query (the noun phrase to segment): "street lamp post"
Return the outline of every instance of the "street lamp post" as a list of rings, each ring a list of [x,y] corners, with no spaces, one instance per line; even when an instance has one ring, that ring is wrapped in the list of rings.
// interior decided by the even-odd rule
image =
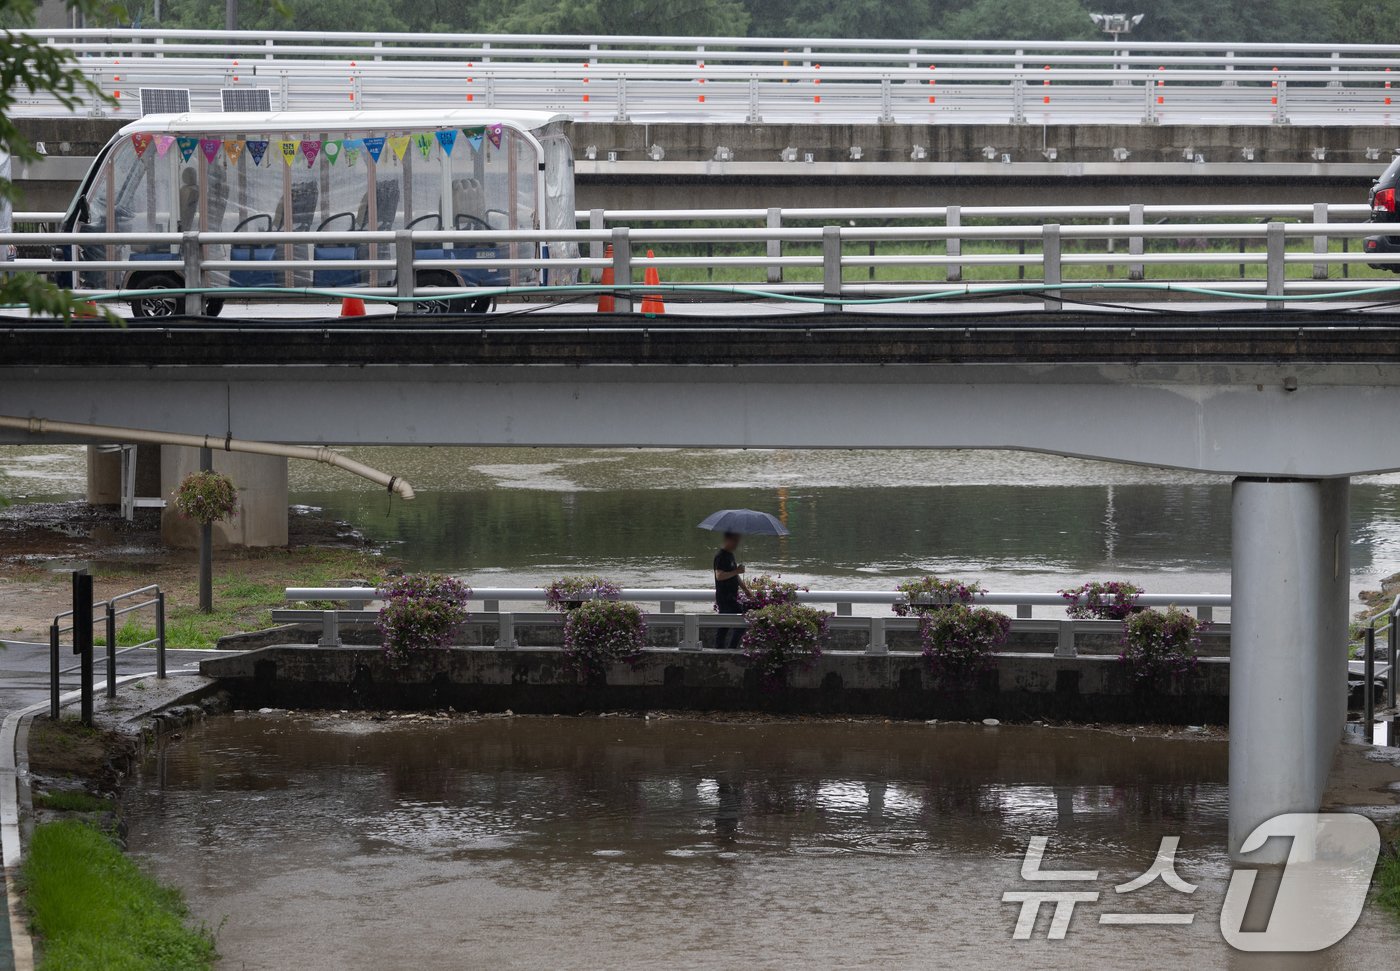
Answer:
[[[1091,13],[1090,16],[1093,21],[1103,32],[1112,36],[1114,44],[1114,61],[1124,57],[1124,52],[1117,47],[1121,35],[1131,33],[1134,27],[1141,23],[1145,15],[1141,14],[1130,15],[1125,13]]]

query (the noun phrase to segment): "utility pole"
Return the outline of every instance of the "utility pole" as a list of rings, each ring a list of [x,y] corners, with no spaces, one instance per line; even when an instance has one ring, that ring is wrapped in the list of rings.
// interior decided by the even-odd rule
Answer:
[[[198,582],[200,611],[207,614],[212,612],[212,522],[205,522],[200,525],[199,568]],[[200,471],[213,471],[212,449],[203,446],[199,451]],[[237,0],[229,0],[231,4]]]

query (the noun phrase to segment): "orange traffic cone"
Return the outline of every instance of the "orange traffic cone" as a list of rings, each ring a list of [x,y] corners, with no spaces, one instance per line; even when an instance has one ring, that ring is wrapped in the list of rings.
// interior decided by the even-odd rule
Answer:
[[[615,297],[613,293],[605,291],[599,293],[597,311],[601,313],[608,313],[615,312]],[[601,285],[605,287],[615,285],[615,275],[613,266],[610,264],[603,269],[601,277]],[[610,261],[613,257],[613,248],[610,243],[606,248],[605,255]]]
[[[82,301],[75,305],[73,312],[73,317],[81,319],[91,319],[100,317],[101,314],[95,301]]]
[[[641,304],[641,312],[646,315],[653,316],[666,314],[664,305],[660,293],[649,293],[644,295]],[[660,286],[659,274],[655,266],[649,264],[646,268],[644,276],[644,283],[649,286]],[[654,258],[654,252],[649,249],[646,256],[650,260]]]
[[[347,297],[343,299],[340,315],[341,318],[366,316],[367,314],[365,303],[361,298],[355,297]]]

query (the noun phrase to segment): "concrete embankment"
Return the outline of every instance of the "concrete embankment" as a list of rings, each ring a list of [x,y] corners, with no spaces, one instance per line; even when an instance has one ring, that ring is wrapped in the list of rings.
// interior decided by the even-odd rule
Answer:
[[[559,649],[547,647],[512,648],[462,647],[426,652],[404,664],[392,665],[377,647],[279,645],[203,662],[200,670],[230,692],[237,707],[442,709],[568,714],[602,710],[747,710],[789,713],[881,714],[901,718],[979,718],[1133,722],[1220,723],[1227,721],[1229,665],[1223,658],[1203,658],[1194,674],[1164,691],[1147,692],[1135,687],[1129,671],[1111,654],[1065,658],[1043,653],[999,653],[992,668],[973,685],[952,687],[936,684],[927,659],[916,653],[894,652],[883,655],[830,651],[809,669],[790,671],[785,688],[764,688],[741,654],[727,651],[647,650],[637,667],[616,663],[602,684],[582,684]]]

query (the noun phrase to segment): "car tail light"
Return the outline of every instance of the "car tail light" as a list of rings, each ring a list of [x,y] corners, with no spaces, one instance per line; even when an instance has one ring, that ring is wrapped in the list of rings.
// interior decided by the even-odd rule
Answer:
[[[1372,211],[1383,211],[1393,213],[1396,211],[1395,204],[1395,191],[1394,187],[1377,190],[1374,194],[1371,205]]]

